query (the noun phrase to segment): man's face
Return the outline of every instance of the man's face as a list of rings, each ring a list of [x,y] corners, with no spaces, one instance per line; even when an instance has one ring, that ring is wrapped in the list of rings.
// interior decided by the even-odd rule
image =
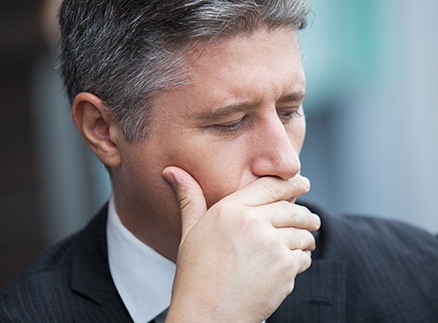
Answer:
[[[163,179],[161,173],[164,168],[171,165],[182,168],[192,175],[201,186],[209,207],[224,197],[262,176],[276,176],[286,180],[295,176],[300,170],[299,155],[305,135],[305,122],[302,109],[302,103],[305,91],[305,81],[297,39],[294,31],[290,29],[279,29],[272,31],[260,30],[249,36],[241,36],[222,41],[202,45],[188,56],[190,71],[190,84],[158,94],[154,102],[153,122],[148,139],[140,143],[123,142],[120,146],[122,161],[120,167],[114,171],[114,177],[116,201],[122,209],[124,205],[139,216],[144,210],[155,211],[154,216],[167,218],[166,222],[179,226],[179,211],[173,191]]]

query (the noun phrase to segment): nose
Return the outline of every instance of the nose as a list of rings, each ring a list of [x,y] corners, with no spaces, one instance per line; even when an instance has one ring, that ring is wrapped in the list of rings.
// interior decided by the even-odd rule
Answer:
[[[252,146],[252,152],[251,171],[256,177],[271,176],[275,176],[285,180],[293,177],[299,173],[301,167],[297,150],[293,146],[292,141],[280,119],[276,116],[267,121],[262,125],[254,139]]]

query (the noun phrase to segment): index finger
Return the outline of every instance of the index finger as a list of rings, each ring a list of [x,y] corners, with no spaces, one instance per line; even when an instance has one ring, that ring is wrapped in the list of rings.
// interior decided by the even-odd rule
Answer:
[[[232,200],[237,199],[246,206],[255,207],[283,200],[288,200],[307,193],[310,189],[310,183],[308,179],[300,175],[298,175],[290,179],[286,180],[270,176],[260,178],[228,196],[227,198]]]

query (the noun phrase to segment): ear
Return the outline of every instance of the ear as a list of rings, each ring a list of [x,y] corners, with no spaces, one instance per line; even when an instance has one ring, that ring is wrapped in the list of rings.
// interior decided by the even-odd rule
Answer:
[[[103,163],[109,167],[114,168],[119,166],[121,161],[119,148],[117,143],[123,136],[121,131],[113,119],[108,114],[104,103],[100,98],[90,93],[83,92],[77,95],[72,105],[72,116],[75,124],[85,141],[87,145],[98,158]]]

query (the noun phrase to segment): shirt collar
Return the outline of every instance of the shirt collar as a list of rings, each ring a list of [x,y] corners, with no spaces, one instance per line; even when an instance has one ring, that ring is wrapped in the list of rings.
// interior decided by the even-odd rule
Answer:
[[[113,195],[109,201],[107,228],[108,254],[109,266],[112,277],[118,292],[124,303],[134,322],[149,322],[162,312],[169,307],[176,266],[173,262],[158,253],[135,237],[121,222],[116,210]]]

